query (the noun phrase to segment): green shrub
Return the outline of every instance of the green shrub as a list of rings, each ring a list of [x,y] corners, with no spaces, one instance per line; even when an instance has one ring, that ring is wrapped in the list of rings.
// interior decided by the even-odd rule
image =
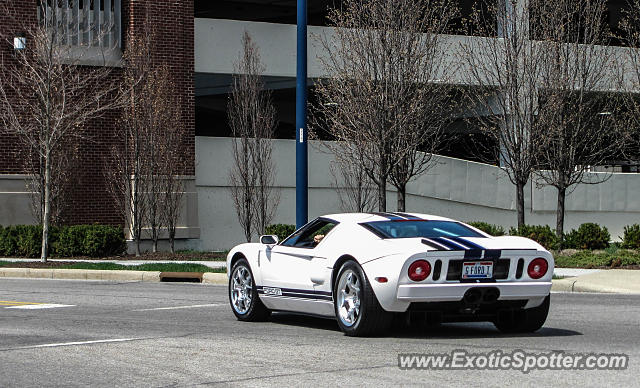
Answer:
[[[548,225],[524,225],[519,228],[513,228],[513,227],[509,230],[509,234],[513,236],[520,236],[528,238],[533,240],[537,242],[547,249],[554,249],[557,244],[557,239],[555,234]]]
[[[611,242],[607,248],[605,248],[605,252],[609,254],[614,254],[618,252],[622,247],[622,244],[619,242]]]
[[[51,227],[49,237],[50,255],[68,257],[81,255],[96,257],[123,254],[126,250],[126,244],[122,228],[102,225],[80,225],[76,226]],[[38,257],[41,249],[42,227],[33,225],[17,225],[0,229],[0,255],[9,256]]]
[[[555,263],[557,267],[597,268],[598,267],[616,267],[634,265],[640,265],[640,255],[636,252],[625,250],[618,250],[615,254],[607,253],[600,253],[596,254],[591,251],[584,250],[569,256],[559,255],[555,257]]]
[[[640,265],[640,255],[636,252],[625,250],[620,250],[615,254],[611,255],[612,259],[611,260],[610,267],[615,267],[631,265]]]
[[[290,235],[296,230],[295,225],[285,224],[271,224],[273,225],[268,225],[265,231],[265,234],[270,235],[277,235],[280,241],[284,240],[284,239]]]
[[[1,231],[0,236],[0,253],[4,256],[14,256],[18,254],[17,244],[18,238],[18,229],[13,226],[8,226]]]
[[[476,221],[470,222],[468,224],[490,235],[495,236],[505,236],[505,231],[503,227],[499,225],[491,224],[481,221]]]
[[[624,235],[622,241],[622,247],[629,249],[640,249],[640,224],[632,224],[634,225],[624,226]]]
[[[604,266],[610,266],[612,261],[612,255],[604,253],[596,254],[590,251],[581,251],[569,256],[565,256],[559,255],[555,257],[555,266],[560,267],[592,268]]]
[[[123,230],[117,227],[102,225],[84,226],[83,254],[89,256],[95,257],[115,255],[119,255],[126,251],[126,244]]]
[[[601,227],[597,224],[593,223],[583,223],[577,230],[573,230],[564,236],[563,248],[584,249],[606,249],[609,245],[610,235],[606,227]]]
[[[78,256],[82,254],[82,248],[84,237],[82,233],[83,231],[80,226],[69,226],[61,228],[57,240],[49,243],[52,247],[52,255],[66,257]]]
[[[41,252],[42,230],[42,226],[30,225],[20,225],[16,226],[17,234],[17,248],[16,255],[24,257],[39,257]]]

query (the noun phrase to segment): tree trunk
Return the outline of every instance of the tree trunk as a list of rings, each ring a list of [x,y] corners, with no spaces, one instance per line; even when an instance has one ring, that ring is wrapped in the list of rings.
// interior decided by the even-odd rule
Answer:
[[[51,170],[50,161],[48,156],[45,160],[44,192],[44,210],[42,220],[42,235],[41,254],[41,258],[42,262],[47,262],[48,252],[48,247],[49,227],[51,207],[50,200]]]
[[[172,229],[174,230],[169,232],[170,248],[172,254],[175,254],[175,229]]]
[[[158,237],[157,232],[154,231],[153,241],[152,250],[153,253],[157,253],[158,249]]]
[[[524,188],[525,184],[519,182],[516,186],[516,196],[517,218],[517,223],[518,229],[525,225],[525,217],[524,194]]]
[[[566,188],[558,188],[557,209],[556,235],[558,239],[559,249],[562,249],[563,241],[563,234],[564,222],[565,210]]]
[[[397,188],[397,211],[400,212],[405,212],[406,210],[406,185],[402,185],[402,186]]]
[[[138,234],[135,238],[135,256],[138,257],[141,255],[140,246],[140,237]]]
[[[380,178],[378,185],[378,210],[381,212],[386,212],[386,179],[384,179]]]

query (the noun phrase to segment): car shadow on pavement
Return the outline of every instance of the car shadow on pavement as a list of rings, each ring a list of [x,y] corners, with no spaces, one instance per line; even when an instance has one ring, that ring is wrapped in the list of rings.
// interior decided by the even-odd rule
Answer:
[[[533,333],[514,333],[506,334],[499,331],[490,323],[445,323],[433,325],[417,325],[413,324],[409,326],[404,325],[400,326],[397,325],[392,328],[390,335],[397,338],[429,338],[452,339],[477,338],[510,338],[515,337],[519,338],[528,337],[561,337],[583,335],[582,333],[568,329],[556,328],[546,326]]]
[[[432,325],[424,325],[414,324],[408,325],[395,323],[389,331],[381,336],[395,338],[428,338],[451,339],[476,338],[546,337],[562,337],[584,335],[577,331],[546,326],[533,333],[504,334],[500,332],[490,323],[447,323]],[[341,332],[334,319],[291,313],[273,313],[270,319],[271,323],[324,330],[334,332]]]
[[[326,330],[330,331],[341,332],[335,320],[336,319],[292,313],[281,313],[279,312],[271,314],[270,321],[274,323],[295,326]]]

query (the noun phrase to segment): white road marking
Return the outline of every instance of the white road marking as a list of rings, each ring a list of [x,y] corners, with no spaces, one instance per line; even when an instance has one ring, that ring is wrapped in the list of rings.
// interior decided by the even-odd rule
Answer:
[[[135,311],[147,311],[164,310],[185,309],[193,308],[210,307],[224,306],[227,304],[202,304],[200,305],[194,305],[180,306],[166,307],[152,308],[146,309],[132,310]]]
[[[13,348],[11,349],[27,349],[44,348],[57,347],[70,346],[92,344],[109,343],[120,342],[124,342],[145,339],[143,338],[122,338],[118,339],[97,340],[87,341],[72,342],[62,343],[57,343],[36,345],[28,346]]]
[[[27,309],[31,310],[36,309],[47,309],[52,308],[69,307],[73,307],[77,305],[52,304],[34,304],[32,305],[23,305],[6,307],[4,308],[11,309]]]

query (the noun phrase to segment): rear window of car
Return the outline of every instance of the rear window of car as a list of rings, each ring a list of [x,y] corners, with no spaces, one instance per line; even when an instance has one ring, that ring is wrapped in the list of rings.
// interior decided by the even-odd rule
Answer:
[[[397,238],[411,238],[420,237],[425,238],[448,237],[487,237],[460,223],[451,221],[410,220],[392,220],[390,221],[375,221],[360,224],[382,238],[386,238],[390,239]]]

